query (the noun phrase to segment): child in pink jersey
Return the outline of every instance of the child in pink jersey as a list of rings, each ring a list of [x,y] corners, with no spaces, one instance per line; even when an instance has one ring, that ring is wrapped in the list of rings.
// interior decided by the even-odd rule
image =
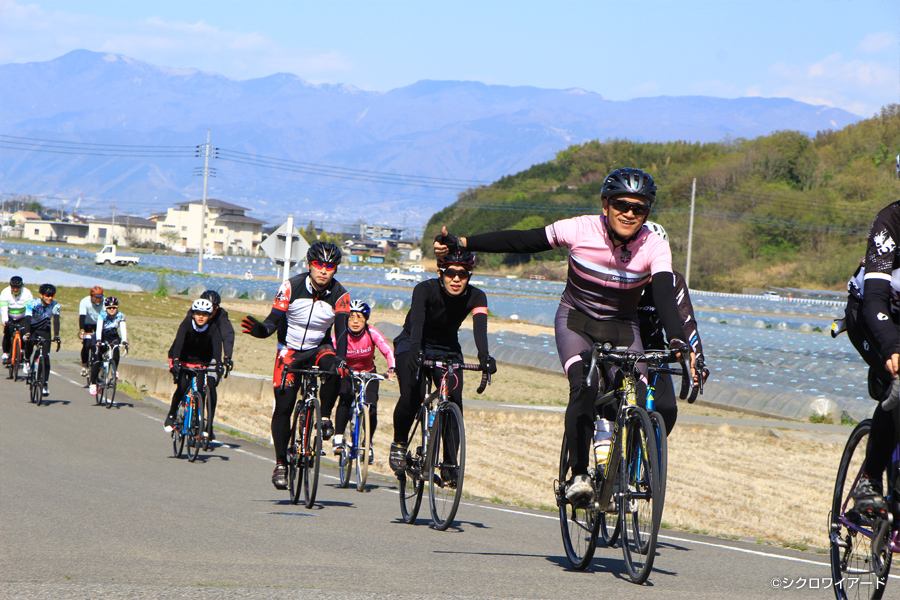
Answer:
[[[388,378],[393,381],[395,362],[391,346],[381,332],[367,323],[371,311],[369,305],[360,300],[352,300],[350,307],[350,316],[348,324],[347,366],[354,371],[375,372],[374,354],[376,346],[388,362]],[[350,410],[354,397],[352,386],[344,385],[342,390],[335,416],[336,434],[333,441],[334,454],[339,454],[343,448],[345,430],[350,417]],[[372,438],[377,426],[377,408],[379,380],[372,380],[366,389],[366,398],[369,405],[370,427]],[[368,460],[371,465],[375,457],[370,446]]]

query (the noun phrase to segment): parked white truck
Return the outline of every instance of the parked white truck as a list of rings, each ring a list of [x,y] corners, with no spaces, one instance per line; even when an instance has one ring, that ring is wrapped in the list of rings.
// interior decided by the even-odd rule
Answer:
[[[398,268],[392,268],[386,273],[385,278],[389,281],[403,281],[416,282],[420,280],[420,276],[410,273],[403,272]]]
[[[128,256],[117,254],[117,249],[115,245],[105,245],[95,256],[95,264],[101,265],[102,264],[113,264],[121,266],[132,265],[137,265],[139,261],[139,258],[135,256]]]

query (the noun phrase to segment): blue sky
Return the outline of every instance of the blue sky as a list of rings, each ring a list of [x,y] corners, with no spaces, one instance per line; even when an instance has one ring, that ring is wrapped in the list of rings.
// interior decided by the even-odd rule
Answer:
[[[897,0],[745,0],[643,2],[588,0],[325,1],[197,0],[159,1],[54,1],[0,0],[0,63],[46,61],[74,49],[113,52],[165,66],[200,69],[243,80],[287,71],[314,83],[345,83],[369,90],[385,91],[426,79],[476,80],[491,84],[586,89],[613,100],[665,95],[706,95],[729,98],[748,96],[787,97],[810,103],[838,107],[868,118],[884,104],[900,102],[900,5]]]

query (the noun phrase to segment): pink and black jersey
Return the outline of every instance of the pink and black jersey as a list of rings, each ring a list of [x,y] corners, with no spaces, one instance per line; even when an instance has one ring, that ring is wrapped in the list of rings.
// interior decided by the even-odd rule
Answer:
[[[593,318],[625,317],[634,314],[642,293],[652,275],[663,272],[672,272],[672,258],[668,242],[643,227],[633,241],[624,246],[615,247],[608,234],[604,215],[585,215],[555,222],[545,228],[548,243],[554,248],[562,246],[569,248],[567,285],[562,296],[563,303]]]
[[[382,353],[391,369],[395,367],[394,354],[390,344],[378,329],[367,325],[358,335],[348,331],[346,361],[350,368],[357,371],[373,372],[375,368],[374,357],[376,347]]]

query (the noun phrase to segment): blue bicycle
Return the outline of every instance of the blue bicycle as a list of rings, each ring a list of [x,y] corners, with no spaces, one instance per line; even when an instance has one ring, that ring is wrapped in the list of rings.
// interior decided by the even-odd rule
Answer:
[[[221,369],[217,366],[204,365],[195,367],[182,366],[182,370],[189,372],[191,385],[186,391],[183,399],[178,408],[172,435],[174,458],[180,458],[186,441],[187,441],[189,462],[194,462],[198,456],[201,448],[208,451],[210,442],[208,416],[209,412],[209,396],[208,373],[212,371],[221,376]]]
[[[368,458],[372,450],[372,434],[369,411],[371,407],[366,400],[366,392],[369,382],[387,379],[386,375],[370,372],[352,371],[352,383],[355,393],[351,411],[349,435],[346,436],[339,460],[340,488],[348,487],[354,463],[356,467],[356,483],[357,491],[361,492],[365,491],[368,469]]]

